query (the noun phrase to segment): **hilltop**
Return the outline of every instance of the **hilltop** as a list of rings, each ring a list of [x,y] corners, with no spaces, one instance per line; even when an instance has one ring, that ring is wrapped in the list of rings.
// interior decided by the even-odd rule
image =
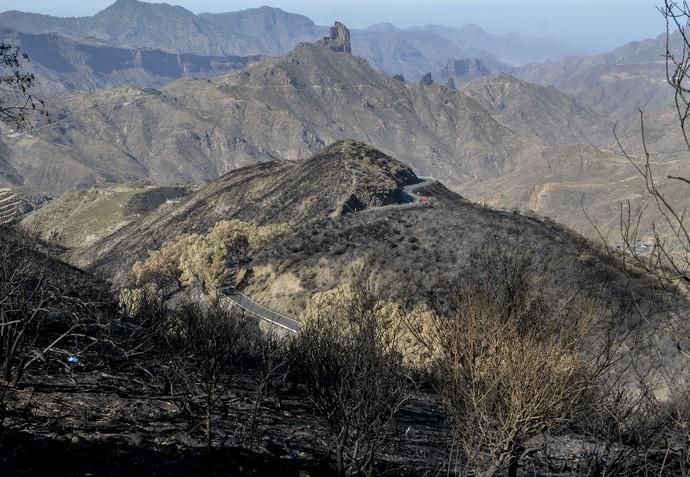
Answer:
[[[136,213],[122,214],[132,207],[133,201],[142,202],[142,194],[166,197],[156,188],[109,187],[96,189],[92,192],[67,194],[25,219],[25,226],[38,232],[46,239],[52,238],[61,245],[72,249],[71,259],[86,267],[105,259],[109,268],[126,272],[136,258],[143,256],[150,247],[168,237],[191,232],[204,232],[223,219],[235,219],[260,225],[273,224],[286,224],[293,229],[315,220],[346,215],[358,210],[401,202],[400,187],[419,181],[411,169],[379,151],[358,142],[342,141],[332,145],[306,161],[275,161],[239,169],[220,178],[195,192],[177,193],[175,201],[161,200],[147,209],[138,208]],[[91,241],[83,239],[85,235],[95,237]]]
[[[382,281],[396,283],[392,296],[421,299],[439,283],[464,277],[468,278],[479,271],[473,257],[484,247],[508,247],[512,253],[531,254],[550,264],[555,293],[562,284],[575,282],[585,290],[604,286],[611,291],[611,298],[623,296],[627,285],[624,274],[607,263],[597,250],[576,234],[547,220],[476,206],[438,183],[420,192],[428,198],[428,205],[409,208],[384,207],[406,202],[400,193],[401,187],[420,181],[411,168],[370,146],[354,141],[339,141],[308,159],[300,161],[274,161],[233,171],[197,191],[129,216],[123,222],[119,211],[110,205],[119,195],[89,203],[89,214],[107,222],[118,222],[118,227],[105,234],[101,225],[81,221],[79,228],[70,225],[77,215],[70,212],[84,210],[81,196],[68,195],[29,216],[23,223],[48,238],[52,236],[69,248],[67,258],[74,263],[109,276],[119,284],[131,283],[131,266],[167,240],[189,233],[205,234],[223,220],[236,220],[258,226],[278,226],[282,232],[262,247],[253,251],[244,286],[250,295],[285,313],[299,315],[311,295],[332,289],[354,278],[358,268],[363,266]],[[55,232],[51,216],[64,217],[62,233]],[[94,236],[94,240],[78,241],[85,236]]]

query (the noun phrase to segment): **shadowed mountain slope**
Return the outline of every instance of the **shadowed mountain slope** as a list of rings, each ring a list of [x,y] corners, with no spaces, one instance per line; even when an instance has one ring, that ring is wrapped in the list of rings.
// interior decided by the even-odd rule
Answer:
[[[0,40],[19,47],[23,52],[29,55],[31,61],[25,66],[37,76],[37,91],[41,94],[52,92],[109,88],[127,85],[135,85],[139,87],[159,87],[184,76],[198,76],[217,75],[241,69],[249,63],[261,59],[257,56],[226,56],[218,57],[171,53],[159,50],[117,47],[97,41],[78,41],[54,33],[44,34],[26,34],[7,29],[0,29]]]

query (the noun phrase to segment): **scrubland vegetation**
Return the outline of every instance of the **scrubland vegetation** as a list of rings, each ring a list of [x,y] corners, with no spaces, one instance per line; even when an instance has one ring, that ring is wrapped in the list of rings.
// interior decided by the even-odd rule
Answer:
[[[160,405],[148,411],[185,429],[193,446],[215,451],[228,447],[266,454],[267,414],[281,408],[281,401],[297,395],[305,407],[303,419],[318,430],[322,468],[307,459],[297,465],[316,473],[331,467],[337,475],[376,475],[399,464],[398,472],[461,475],[518,475],[522,472],[557,472],[561,475],[688,475],[688,389],[676,381],[660,396],[651,386],[660,377],[671,379],[664,366],[646,367],[636,358],[644,345],[612,326],[620,318],[603,298],[574,292],[554,300],[545,300],[543,262],[494,246],[475,251],[485,270],[476,280],[451,283],[413,308],[391,301],[386,286],[362,270],[355,286],[315,296],[304,315],[302,331],[294,337],[263,331],[255,319],[225,306],[212,293],[201,303],[170,306],[161,287],[139,288],[136,298],[119,304],[104,285],[85,274],[48,257],[37,240],[13,229],[2,229],[0,352],[3,366],[2,422],[7,432],[43,428],[45,433],[62,421],[60,409],[46,422],[46,405],[61,389],[77,395],[89,387],[105,394],[113,391],[108,379],[127,381],[118,385],[121,400],[145,398]],[[428,462],[425,469],[405,467],[405,452],[416,451],[406,436],[415,426],[399,429],[400,416],[423,397],[431,402],[441,433],[434,445],[446,449],[445,457]],[[74,435],[98,431],[98,425],[71,428]],[[207,236],[223,230],[237,231],[225,223]],[[30,389],[39,398],[26,396]]]
[[[184,234],[163,243],[159,249],[150,251],[146,260],[134,264],[133,271],[136,281],[140,286],[153,285],[174,292],[189,286],[199,286],[208,294],[213,294],[224,281],[229,278],[228,265],[236,267],[247,261],[249,251],[274,238],[285,230],[286,226],[280,225],[256,226],[236,220],[218,222],[205,234]]]
[[[251,166],[185,197],[185,204],[172,205],[117,229],[110,253],[97,256],[129,274],[127,289],[56,259],[51,245],[19,227],[0,226],[0,464],[0,474],[141,475],[334,475],[345,477],[381,475],[476,476],[520,475],[599,476],[690,476],[690,344],[689,301],[690,235],[685,206],[669,200],[656,181],[642,121],[643,162],[622,151],[643,180],[658,220],[649,253],[640,254],[636,234],[643,219],[621,204],[621,250],[596,246],[549,221],[471,204],[438,184],[431,186],[430,199],[417,209],[399,208],[400,187],[417,179],[409,168],[366,145],[344,140],[302,163]],[[299,333],[272,327],[243,311],[222,293],[250,281],[252,261],[268,270],[252,284],[258,288],[285,271],[299,284]],[[680,57],[667,52],[682,130],[689,115],[690,42]],[[170,191],[153,191],[124,203],[133,215],[162,205]],[[671,28],[690,17],[689,8],[669,1],[663,10]],[[19,51],[0,46],[6,65],[19,66]],[[21,88],[32,86],[33,76],[16,76]],[[85,457],[69,463],[60,459],[64,451]],[[26,111],[5,118],[24,126]],[[150,230],[155,224],[167,236],[159,241]],[[326,263],[329,267],[326,279],[317,272]],[[667,179],[690,185],[687,176]],[[41,105],[28,97],[24,108]]]

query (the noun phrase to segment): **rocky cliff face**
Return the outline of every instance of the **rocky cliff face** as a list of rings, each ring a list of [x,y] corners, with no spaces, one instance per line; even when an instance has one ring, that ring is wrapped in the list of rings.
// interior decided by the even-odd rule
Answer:
[[[37,77],[37,86],[40,93],[109,88],[127,85],[142,87],[159,87],[179,78],[192,75],[203,76],[223,74],[238,70],[250,63],[262,59],[258,56],[226,56],[220,57],[173,53],[160,50],[135,48],[116,47],[96,41],[78,41],[54,33],[44,34],[28,34],[0,28],[0,40],[20,47],[32,60],[26,65]]]
[[[420,85],[421,86],[431,86],[435,83],[431,72],[427,72],[421,79],[419,83]]]
[[[490,75],[490,71],[481,59],[473,58],[468,58],[464,59],[457,59],[449,60],[446,69],[446,74],[451,78],[457,79],[462,81],[474,79],[478,77]]]

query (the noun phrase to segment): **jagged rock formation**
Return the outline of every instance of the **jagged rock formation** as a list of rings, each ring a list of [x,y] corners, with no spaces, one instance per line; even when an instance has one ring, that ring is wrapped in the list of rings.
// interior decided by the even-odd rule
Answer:
[[[431,72],[427,72],[421,79],[419,83],[422,86],[430,86],[434,84],[434,81]]]
[[[401,74],[397,74],[393,76],[393,79],[401,82],[404,83],[406,82],[405,76]]]
[[[352,50],[350,36],[350,32],[344,24],[336,21],[334,25],[330,30],[330,36],[323,38],[320,43],[333,51],[351,54]]]

